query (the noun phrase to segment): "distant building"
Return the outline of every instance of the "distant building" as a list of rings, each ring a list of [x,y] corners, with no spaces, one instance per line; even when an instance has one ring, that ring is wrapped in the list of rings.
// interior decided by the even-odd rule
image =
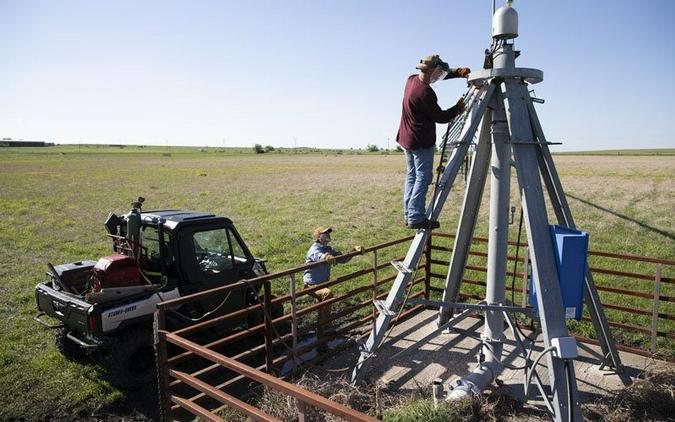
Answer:
[[[0,147],[37,147],[54,146],[54,143],[52,143],[41,141],[27,141],[19,140],[21,141],[12,140],[12,138],[3,138],[0,141]]]

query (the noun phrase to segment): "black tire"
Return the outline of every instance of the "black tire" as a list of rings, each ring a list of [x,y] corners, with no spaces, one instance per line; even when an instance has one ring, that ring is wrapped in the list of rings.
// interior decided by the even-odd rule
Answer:
[[[138,387],[149,383],[154,380],[156,375],[155,366],[155,354],[153,343],[152,332],[148,329],[129,328],[118,335],[115,343],[108,353],[106,365],[110,379],[115,384],[122,387]]]
[[[264,323],[264,310],[257,310],[252,312],[247,315],[247,323],[249,327],[253,327]],[[284,313],[283,304],[279,303],[276,303],[271,305],[271,318],[274,319],[281,317]],[[261,304],[264,302],[261,296],[258,300],[257,296],[255,301],[250,301],[246,306],[251,306],[255,304]],[[274,300],[278,296],[272,295],[270,300]]]
[[[291,324],[290,320],[288,320],[283,322],[275,324],[274,327],[275,328],[274,333],[276,337],[276,333],[277,335],[282,336],[291,332]],[[277,319],[284,315],[284,311],[283,304],[279,303],[276,303],[271,305],[271,315],[272,319]],[[273,300],[277,298],[273,294],[271,298]]]
[[[262,310],[257,310],[252,312],[247,315],[247,323],[249,328],[251,328],[264,323],[264,314]]]
[[[58,351],[65,356],[70,359],[75,360],[79,360],[85,357],[87,353],[81,347],[66,337],[72,331],[66,327],[60,327],[55,330],[55,345]]]
[[[275,319],[281,317],[284,313],[284,309],[282,304],[281,303],[277,303],[272,305],[272,318]]]

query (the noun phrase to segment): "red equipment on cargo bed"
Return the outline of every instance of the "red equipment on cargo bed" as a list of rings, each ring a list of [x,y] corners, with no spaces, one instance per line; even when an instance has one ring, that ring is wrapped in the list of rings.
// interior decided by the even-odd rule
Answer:
[[[134,258],[119,254],[100,258],[94,267],[94,278],[92,288],[93,292],[98,292],[103,289],[143,285],[138,267],[138,261]]]

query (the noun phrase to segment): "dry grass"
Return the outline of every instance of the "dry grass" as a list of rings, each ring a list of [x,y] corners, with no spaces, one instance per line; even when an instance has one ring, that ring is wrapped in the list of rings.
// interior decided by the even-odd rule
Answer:
[[[343,377],[331,380],[323,380],[318,376],[307,371],[294,383],[306,389],[336,402],[365,413],[374,413],[374,404],[375,390],[370,386],[362,387],[352,386]],[[297,400],[275,390],[264,388],[257,406],[265,412],[284,421],[292,421],[297,420]],[[306,406],[306,416],[308,421],[333,422],[342,421],[342,419],[319,410],[311,406]]]
[[[424,422],[481,421],[491,422],[502,421],[516,422],[531,421],[547,421],[551,418],[546,412],[526,406],[501,393],[499,387],[482,397],[458,402],[443,402],[437,408],[433,406],[429,389],[420,389],[405,395],[382,388],[381,393],[381,404],[384,411],[383,420],[387,422]],[[602,397],[593,402],[582,405],[584,420],[606,422],[671,421],[675,419],[675,368],[648,373],[629,387],[614,394]],[[376,416],[375,386],[353,387],[343,378],[330,379],[310,373],[305,373],[295,383],[308,390],[367,414]],[[272,390],[265,389],[257,402],[257,406],[268,414],[289,422],[297,420],[297,405],[294,399]],[[341,419],[307,406],[307,420],[314,422],[333,422]]]
[[[607,399],[602,399],[584,406],[584,416],[586,420],[604,422],[661,421],[675,421],[675,369],[671,369],[645,374],[644,379],[640,379],[630,386]]]
[[[398,391],[392,391],[383,386],[378,394],[374,385],[356,386],[351,385],[346,378],[341,377],[328,379],[325,374],[321,375],[306,372],[294,383],[308,390],[359,411],[382,419],[387,422],[424,422],[481,421],[494,422],[510,419],[521,420],[526,417],[536,421],[543,413],[529,409],[524,409],[522,405],[497,391],[481,398],[469,399],[457,402],[444,402],[434,408],[429,389],[419,388],[411,393],[402,394]],[[286,395],[270,389],[264,389],[257,403],[258,407],[268,414],[288,422],[297,420],[297,402]],[[306,416],[308,421],[317,422],[336,422],[342,419],[307,405]],[[383,414],[378,413],[378,408],[383,409]]]

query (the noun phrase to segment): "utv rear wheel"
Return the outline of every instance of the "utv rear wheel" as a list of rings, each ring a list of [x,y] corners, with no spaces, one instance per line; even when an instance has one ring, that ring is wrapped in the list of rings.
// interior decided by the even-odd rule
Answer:
[[[66,337],[70,333],[70,329],[66,327],[60,327],[55,330],[55,345],[58,351],[65,356],[70,359],[77,360],[81,359],[87,355],[85,351],[71,340]]]
[[[265,317],[264,311],[262,309],[258,309],[249,313],[247,316],[247,321],[249,328],[259,325],[264,323]],[[283,304],[279,303],[275,303],[271,305],[271,313],[270,318],[275,319],[280,318],[284,313]],[[275,295],[271,295],[271,301],[277,298]],[[259,303],[263,306],[263,299],[261,296]],[[252,307],[253,303],[246,305]],[[256,304],[259,302],[254,303]]]
[[[113,383],[123,387],[134,387],[143,385],[148,383],[155,379],[155,375],[154,352],[152,334],[151,330],[135,329],[129,329],[119,334],[118,338],[110,352],[107,361],[108,373]]]

